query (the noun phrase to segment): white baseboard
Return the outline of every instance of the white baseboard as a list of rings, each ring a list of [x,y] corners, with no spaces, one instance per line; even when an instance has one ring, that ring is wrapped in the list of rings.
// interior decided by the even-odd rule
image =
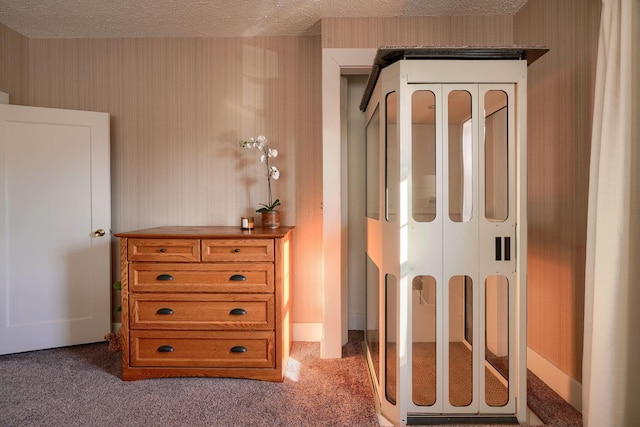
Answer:
[[[366,322],[366,314],[362,313],[349,313],[348,318],[348,330],[356,330],[360,331],[365,330]]]
[[[293,323],[293,341],[321,342],[322,332],[322,323]]]
[[[547,385],[577,410],[582,412],[582,385],[543,357],[530,348],[527,348],[527,367]]]

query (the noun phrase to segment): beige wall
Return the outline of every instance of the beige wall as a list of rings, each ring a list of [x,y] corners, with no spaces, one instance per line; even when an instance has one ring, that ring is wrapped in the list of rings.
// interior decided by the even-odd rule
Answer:
[[[112,225],[115,232],[161,225],[217,224],[238,226],[242,215],[253,214],[259,203],[266,203],[266,181],[256,152],[239,149],[239,139],[265,134],[281,153],[274,163],[281,169],[281,179],[274,183],[274,196],[283,200],[282,217],[284,225],[296,225],[295,237],[294,318],[296,322],[319,322],[321,318],[321,162],[320,81],[320,37],[270,37],[260,38],[105,39],[28,40],[29,97],[14,97],[14,83],[27,67],[0,78],[0,90],[11,92],[12,102],[47,107],[103,111],[111,114]],[[1,34],[0,45],[13,41],[15,34],[5,30]]]
[[[552,51],[530,67],[529,84],[530,247],[529,268],[529,346],[579,381],[581,372],[584,253],[589,146],[599,6],[599,0],[531,0],[516,17],[335,18],[322,20],[322,36],[247,38],[29,40],[0,25],[0,90],[9,92],[13,103],[104,111],[111,113],[113,205],[113,229],[117,231],[167,224],[235,224],[266,197],[262,182],[249,183],[249,173],[260,174],[253,156],[236,148],[237,140],[264,132],[281,152],[277,165],[282,169],[282,178],[275,185],[276,196],[283,200],[283,223],[296,225],[293,322],[322,322],[321,244],[322,212],[320,69],[321,47],[376,47],[384,45],[430,45],[481,46],[519,44],[548,45]]]
[[[459,17],[409,17],[387,18],[337,18],[323,19],[321,23],[322,43],[322,48],[377,48],[383,46],[484,46],[509,45],[512,43],[513,31],[513,18],[508,16],[492,17],[457,16]]]
[[[577,381],[581,381],[583,334],[585,256],[587,206],[591,131],[600,7],[600,0],[536,0],[529,2],[516,16],[514,26],[514,40],[516,44],[542,45],[550,48],[549,52],[529,68],[528,83],[528,163],[529,167],[528,238],[529,247],[528,268],[528,346]]]
[[[568,0],[560,2],[549,0],[531,0],[513,19],[508,17],[335,18],[322,20],[322,46],[326,48],[361,48],[398,45],[500,46],[513,44],[548,46],[551,50],[529,68],[528,120],[529,168],[529,208],[528,345],[536,352],[576,380],[581,381],[583,329],[584,269],[590,137],[600,6],[600,0]]]
[[[16,32],[1,24],[0,25],[0,91],[10,94],[10,102],[16,104],[26,104],[28,97],[28,39]]]

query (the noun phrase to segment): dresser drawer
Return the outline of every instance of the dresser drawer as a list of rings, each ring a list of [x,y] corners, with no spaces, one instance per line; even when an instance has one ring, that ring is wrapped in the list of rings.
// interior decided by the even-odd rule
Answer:
[[[231,294],[193,294],[189,295],[153,294],[131,294],[129,302],[130,312],[129,322],[132,329],[173,329],[180,330],[184,329],[201,330],[226,329],[274,329],[274,294],[249,294],[245,295]]]
[[[140,331],[130,330],[131,346],[130,364],[135,367],[207,367],[212,366],[223,367],[248,367],[271,368],[275,366],[274,347],[274,333],[267,331],[245,332],[231,332],[183,331],[177,332],[155,331]]]
[[[225,239],[202,239],[202,261],[209,261],[239,262],[246,261],[259,262],[274,261],[274,242],[270,239],[246,239],[241,240]]]
[[[129,261],[148,261],[171,262],[200,262],[200,240],[194,239],[128,239],[128,257]]]
[[[214,292],[239,293],[274,292],[274,266],[270,263],[236,264],[232,263],[200,263],[196,264],[164,263],[160,264],[142,263],[130,263],[129,268],[129,292]]]

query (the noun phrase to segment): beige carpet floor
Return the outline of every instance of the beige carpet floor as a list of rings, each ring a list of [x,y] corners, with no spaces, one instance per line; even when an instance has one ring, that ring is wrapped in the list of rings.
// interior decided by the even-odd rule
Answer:
[[[320,359],[318,342],[294,342],[285,380],[281,383],[225,378],[169,378],[125,382],[120,379],[121,353],[109,353],[107,342],[0,356],[0,427],[23,426],[27,427],[50,426],[90,427],[129,426],[330,426],[378,426],[378,421],[367,371],[361,351],[362,333],[343,348],[343,359]]]
[[[436,366],[435,362],[436,350],[435,343],[413,343],[413,367],[412,398],[415,405],[430,406],[435,403],[436,395]],[[454,406],[466,406],[470,404],[472,399],[472,354],[468,347],[458,341],[450,344],[449,395],[449,401]],[[508,390],[490,369],[486,368],[485,373],[486,382],[485,393],[488,405],[497,407],[506,405],[508,398]],[[388,385],[386,391],[388,396],[395,399],[395,389],[388,384],[395,384],[395,363],[387,363]],[[395,344],[388,344],[389,362],[395,362]]]
[[[379,426],[366,366],[362,354],[362,331],[349,331],[349,343],[343,349],[343,359],[319,359],[319,343],[295,342],[284,383],[222,378],[172,378],[125,382],[120,379],[120,353],[109,353],[107,342],[0,356],[0,427],[23,426],[272,426]],[[529,371],[528,380],[528,403],[546,425],[580,427],[582,423],[580,414]]]

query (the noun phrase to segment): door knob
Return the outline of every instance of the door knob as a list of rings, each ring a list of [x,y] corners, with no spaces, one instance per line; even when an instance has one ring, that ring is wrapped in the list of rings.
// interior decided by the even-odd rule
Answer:
[[[101,237],[105,235],[106,233],[106,231],[105,230],[100,228],[95,231],[94,231],[93,235],[96,237]]]

